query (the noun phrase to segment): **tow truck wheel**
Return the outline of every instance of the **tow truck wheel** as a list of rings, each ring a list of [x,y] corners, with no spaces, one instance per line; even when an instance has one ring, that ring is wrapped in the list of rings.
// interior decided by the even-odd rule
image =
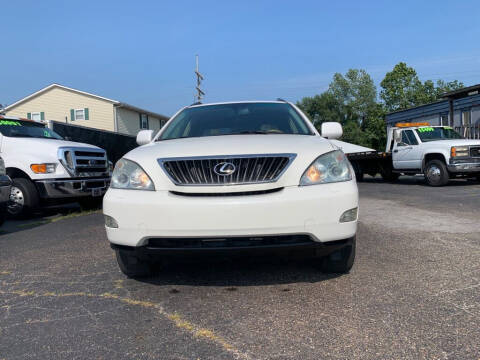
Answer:
[[[352,162],[352,166],[354,170],[357,183],[358,182],[362,182],[364,178],[364,173],[361,167],[356,161]]]
[[[354,237],[351,244],[345,247],[334,252],[326,257],[322,258],[321,269],[324,273],[348,273],[351,269],[354,263],[355,258],[356,238]]]
[[[425,178],[429,186],[442,186],[446,185],[449,181],[449,175],[448,171],[444,162],[440,160],[430,160],[426,165],[424,171]]]
[[[397,181],[400,175],[399,173],[395,173],[390,169],[389,169],[381,172],[382,179],[385,181],[389,182],[393,182]]]
[[[29,179],[21,178],[12,178],[12,183],[9,201],[7,205],[7,211],[10,216],[15,217],[25,217],[31,214],[38,208],[39,204],[39,198],[37,190],[34,184]]]
[[[131,253],[131,251],[119,249],[116,249],[115,252],[118,265],[123,274],[128,277],[135,278],[147,277],[153,274],[153,268],[151,263],[146,260],[138,258]]]

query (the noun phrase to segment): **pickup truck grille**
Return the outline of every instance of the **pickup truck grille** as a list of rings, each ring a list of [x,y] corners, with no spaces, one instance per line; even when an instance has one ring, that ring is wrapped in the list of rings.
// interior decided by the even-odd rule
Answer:
[[[480,146],[476,147],[470,147],[470,155],[473,157],[480,157]]]
[[[159,159],[158,161],[161,166],[170,179],[177,185],[183,186],[188,185],[198,186],[207,185],[230,185],[251,184],[272,182],[276,182],[296,156],[296,154],[268,154],[264,155],[243,155],[200,157],[178,158],[173,158]]]
[[[100,149],[80,148],[59,148],[59,158],[62,163],[70,174],[75,177],[78,176],[97,176],[108,172],[108,159],[105,151]]]

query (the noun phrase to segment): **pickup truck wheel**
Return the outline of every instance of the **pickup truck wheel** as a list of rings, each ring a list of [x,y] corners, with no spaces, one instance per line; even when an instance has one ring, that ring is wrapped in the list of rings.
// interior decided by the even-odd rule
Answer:
[[[355,257],[356,237],[354,237],[351,244],[345,247],[334,252],[326,257],[321,259],[321,270],[326,273],[348,273],[351,269],[354,263]]]
[[[39,203],[39,196],[36,188],[34,184],[29,179],[21,178],[13,178],[12,183],[10,197],[7,207],[8,214],[14,217],[25,217],[31,214],[38,209]]]
[[[448,171],[444,162],[440,160],[430,160],[426,165],[424,171],[425,178],[429,186],[442,186],[446,185],[449,181],[449,175]]]
[[[153,271],[152,264],[146,260],[137,257],[133,255],[130,251],[126,250],[116,249],[116,257],[118,265],[123,274],[128,277],[135,278],[147,277],[152,275]]]

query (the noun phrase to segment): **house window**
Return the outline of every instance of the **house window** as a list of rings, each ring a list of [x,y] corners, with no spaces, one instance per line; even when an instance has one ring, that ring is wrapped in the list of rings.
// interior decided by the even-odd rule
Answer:
[[[149,129],[148,115],[146,114],[140,114],[140,129]]]
[[[76,109],[75,112],[75,120],[85,120],[85,113],[84,109]]]
[[[471,124],[471,114],[470,110],[466,110],[462,111],[462,125],[465,126],[470,126]]]
[[[31,120],[38,121],[42,120],[41,119],[41,113],[39,112],[32,112],[31,115]]]
[[[442,114],[440,117],[440,125],[444,126],[448,126],[449,124],[449,118],[448,114]]]

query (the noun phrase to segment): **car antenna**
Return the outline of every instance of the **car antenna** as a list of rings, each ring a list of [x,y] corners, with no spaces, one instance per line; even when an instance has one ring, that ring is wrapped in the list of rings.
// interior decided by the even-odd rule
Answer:
[[[195,74],[197,79],[196,92],[197,90],[196,99],[196,103],[201,103],[202,97],[206,94],[201,90],[200,85],[201,87],[201,81],[205,79],[204,78],[203,76],[199,71],[199,57],[200,56],[196,55],[196,63]]]

